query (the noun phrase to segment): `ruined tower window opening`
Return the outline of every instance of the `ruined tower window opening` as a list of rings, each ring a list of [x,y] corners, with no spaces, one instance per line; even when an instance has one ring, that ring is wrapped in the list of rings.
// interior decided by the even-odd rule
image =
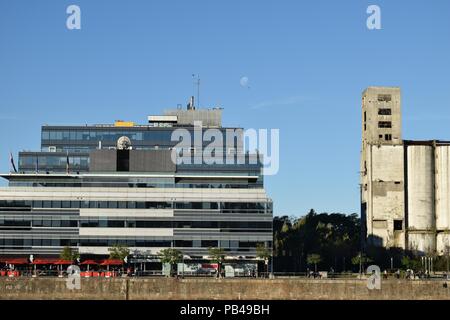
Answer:
[[[402,231],[403,229],[403,220],[394,220],[393,223],[394,231]]]
[[[378,115],[392,115],[392,110],[389,108],[382,108],[378,109]]]
[[[378,127],[381,128],[392,128],[392,122],[390,121],[379,121],[378,123]]]
[[[392,96],[389,94],[379,94],[377,98],[378,101],[390,102],[392,100]]]
[[[392,139],[392,135],[390,134],[385,134],[385,140],[387,141],[391,141]]]

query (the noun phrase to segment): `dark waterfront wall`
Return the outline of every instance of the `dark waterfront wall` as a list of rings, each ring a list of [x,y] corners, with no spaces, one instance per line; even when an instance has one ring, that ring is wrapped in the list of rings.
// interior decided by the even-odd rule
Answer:
[[[444,287],[445,281],[423,281],[389,280],[383,281],[381,290],[367,290],[366,280],[321,280],[287,279],[264,280],[246,279],[188,279],[180,280],[163,278],[143,279],[98,279],[94,278],[82,279],[80,290],[69,290],[66,286],[66,279],[60,278],[22,278],[0,278],[0,299],[100,299],[129,300],[147,299],[152,300],[187,299],[192,300],[199,299],[206,300],[221,299],[225,300],[254,299],[258,300],[277,299],[351,299],[375,299],[426,300],[431,299],[450,300],[450,286]]]

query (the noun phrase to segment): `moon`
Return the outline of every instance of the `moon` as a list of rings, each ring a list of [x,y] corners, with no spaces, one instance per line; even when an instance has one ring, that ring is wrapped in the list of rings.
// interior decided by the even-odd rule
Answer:
[[[241,78],[240,81],[240,85],[243,87],[248,87],[248,83],[249,81],[248,77],[245,76]]]

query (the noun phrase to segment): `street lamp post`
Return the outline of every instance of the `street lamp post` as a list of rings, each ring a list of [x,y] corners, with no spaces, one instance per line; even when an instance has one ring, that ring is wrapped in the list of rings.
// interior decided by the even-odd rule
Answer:
[[[448,278],[449,269],[448,256],[448,249],[449,249],[447,246],[447,254],[446,258],[447,262],[447,280]]]
[[[359,260],[359,272],[361,278],[362,270],[362,255],[360,251]]]
[[[272,256],[270,257],[271,267],[270,278],[272,279],[274,278],[273,263],[273,259],[274,261],[273,256],[273,250],[272,252]]]

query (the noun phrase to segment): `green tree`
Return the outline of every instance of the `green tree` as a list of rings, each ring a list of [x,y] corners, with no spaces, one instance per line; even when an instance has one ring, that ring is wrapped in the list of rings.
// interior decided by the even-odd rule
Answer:
[[[222,276],[221,275],[221,273],[222,265],[225,259],[225,251],[221,248],[213,248],[211,247],[207,249],[212,262],[217,263],[218,265],[218,277]]]
[[[274,237],[273,243],[274,255],[273,261],[275,270],[288,272],[303,271],[305,267],[308,253],[315,253],[321,255],[321,260],[320,265],[329,268],[333,266],[335,270],[344,269],[345,261],[350,261],[352,256],[357,255],[360,247],[361,223],[359,216],[355,214],[348,215],[339,213],[316,213],[312,208],[306,215],[296,218],[286,216],[274,217],[273,227]]]
[[[171,277],[174,273],[174,268],[171,267],[175,266],[178,263],[182,261],[183,257],[183,255],[181,251],[177,249],[169,248],[160,251],[161,262],[170,264],[171,268]]]
[[[61,252],[60,255],[60,259],[66,260],[73,261],[79,258],[79,253],[71,248],[70,246],[65,246]]]
[[[410,257],[406,255],[402,257],[401,262],[402,266],[407,269],[411,269],[415,271],[416,271],[420,270],[421,266],[421,262],[419,258],[417,257]]]
[[[372,259],[366,256],[368,255],[365,254],[360,252],[357,256],[354,256],[351,260],[352,264],[355,265],[359,265],[359,272],[361,275],[364,269],[365,269],[365,265],[368,263],[372,262]]]
[[[269,249],[263,245],[262,244],[258,244],[256,248],[256,254],[257,258],[264,260],[266,275],[268,272],[268,264],[269,260],[271,257],[271,253]]]
[[[124,245],[116,244],[109,248],[108,247],[109,255],[110,253],[109,259],[117,259],[122,261],[123,262],[126,257],[130,254],[130,251],[128,247]]]
[[[314,264],[315,268],[315,272],[317,272],[317,264],[321,262],[322,260],[321,256],[319,254],[315,254],[315,253],[313,254],[309,254],[307,257],[307,263],[310,264]]]
[[[109,248],[108,249],[108,250],[110,254],[109,259],[117,259],[121,261],[122,265],[122,272],[124,268],[124,260],[130,253],[130,251],[128,247],[124,245],[116,244]]]

